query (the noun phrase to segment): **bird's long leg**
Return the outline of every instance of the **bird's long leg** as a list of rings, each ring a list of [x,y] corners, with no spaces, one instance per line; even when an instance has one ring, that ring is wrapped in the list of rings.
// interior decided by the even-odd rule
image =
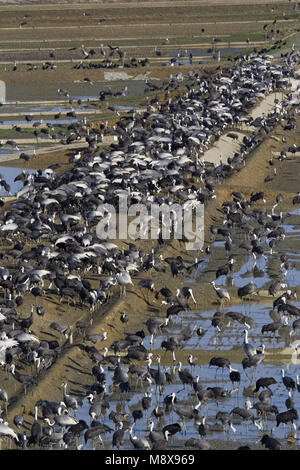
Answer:
[[[236,395],[236,403],[238,407],[239,405],[239,390],[238,388],[238,393]]]

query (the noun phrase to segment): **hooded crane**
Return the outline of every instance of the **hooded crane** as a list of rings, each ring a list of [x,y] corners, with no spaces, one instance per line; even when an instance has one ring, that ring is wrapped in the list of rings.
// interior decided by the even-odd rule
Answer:
[[[35,414],[34,421],[31,427],[31,434],[28,440],[28,444],[29,446],[32,444],[39,444],[41,438],[43,434],[42,427],[38,420],[38,408],[39,407],[35,406]]]
[[[238,296],[242,299],[244,300],[245,297],[255,292],[257,289],[256,285],[251,281],[252,282],[250,282],[242,287],[241,286],[238,290]]]

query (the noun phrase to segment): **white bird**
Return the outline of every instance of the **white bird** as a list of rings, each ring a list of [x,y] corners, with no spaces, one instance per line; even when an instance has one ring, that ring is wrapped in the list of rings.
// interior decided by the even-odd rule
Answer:
[[[8,223],[6,224],[1,226],[0,229],[2,231],[16,231],[18,228],[18,224],[14,223]]]

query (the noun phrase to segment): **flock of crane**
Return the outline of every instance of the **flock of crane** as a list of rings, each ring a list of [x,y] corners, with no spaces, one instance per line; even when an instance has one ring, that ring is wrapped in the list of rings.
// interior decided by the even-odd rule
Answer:
[[[74,329],[63,321],[50,323],[50,328],[72,347],[75,338],[82,351],[91,361],[91,375],[96,379],[85,397],[67,394],[68,383],[63,384],[62,400],[57,402],[41,399],[34,406],[34,419],[28,434],[22,414],[16,415],[12,424],[5,421],[10,398],[2,387],[0,397],[6,405],[0,425],[0,436],[12,439],[18,448],[84,448],[92,439],[109,448],[172,449],[175,435],[181,436],[182,445],[190,449],[211,449],[208,436],[212,429],[204,410],[209,402],[225,404],[241,382],[241,372],[226,358],[218,356],[211,357],[208,367],[228,369],[232,390],[223,378],[220,386],[205,386],[192,369],[199,366],[193,354],[188,357],[188,369],[176,361],[176,353],[196,336],[201,341],[206,331],[200,326],[188,328],[173,336],[169,331],[170,323],[198,305],[193,289],[185,286],[173,293],[167,286],[157,290],[150,271],[167,272],[174,278],[186,275],[197,280],[202,261],[187,262],[181,257],[157,256],[155,250],[166,245],[161,228],[154,248],[148,253],[138,247],[139,239],[121,251],[118,245],[98,237],[95,227],[107,214],[98,207],[104,203],[116,205],[120,195],[126,195],[130,203],[141,203],[148,207],[153,203],[207,204],[216,197],[216,185],[245,167],[250,154],[283,118],[291,128],[295,128],[294,112],[287,99],[271,113],[255,121],[254,131],[244,137],[239,150],[226,164],[206,165],[205,150],[225,132],[242,122],[253,125],[247,111],[270,92],[285,87],[294,76],[299,54],[294,50],[277,65],[266,54],[243,56],[231,68],[203,77],[196,73],[189,73],[183,92],[175,98],[171,98],[169,89],[180,87],[173,76],[164,90],[166,101],[154,100],[145,113],[135,112],[119,119],[114,129],[119,141],[108,150],[99,148],[96,139],[86,134],[86,126],[77,126],[73,133],[87,138],[90,147],[73,160],[71,169],[59,174],[55,165],[42,172],[22,173],[23,187],[8,209],[1,213],[0,232],[11,241],[12,247],[1,253],[2,261],[14,262],[14,267],[0,267],[2,293],[0,313],[0,364],[25,388],[38,386],[39,372],[48,370],[59,358],[65,343],[46,340],[33,332],[35,315],[47,316],[47,309],[38,304],[39,299],[50,293],[70,305],[78,304],[89,312],[89,318],[77,321]],[[284,213],[276,214],[273,210],[283,201],[279,194],[270,214],[260,207],[265,198],[263,190],[247,198],[243,193],[233,192],[232,199],[223,204],[222,227],[210,226],[212,241],[204,250],[210,256],[210,247],[217,236],[223,239],[228,262],[219,268],[211,285],[221,305],[211,324],[221,333],[228,318],[243,325],[245,357],[241,363],[243,372],[250,368],[255,372],[265,359],[265,345],[253,346],[249,343],[249,331],[252,326],[249,316],[223,311],[224,303],[231,300],[227,289],[216,285],[218,279],[233,271],[235,260],[230,253],[236,230],[244,233],[250,241],[242,246],[256,261],[284,238]],[[264,430],[270,416],[275,415],[276,426],[290,424],[293,432],[297,431],[295,423],[298,419],[294,395],[299,386],[298,379],[286,376],[283,369],[282,382],[288,393],[287,410],[282,412],[268,402],[273,394],[270,387],[273,383],[262,377],[255,382],[253,393],[264,387],[256,404],[246,400],[244,409],[236,405],[229,411],[219,409],[214,419],[221,424],[221,430],[238,434],[234,424],[250,420],[262,435],[260,442],[269,449],[279,449],[282,443]],[[120,290],[120,296],[125,298],[127,285],[131,289],[139,289],[162,300],[161,315],[149,317],[144,330],[127,333],[102,351],[95,346],[110,340],[108,333],[92,333],[88,331],[93,322],[93,315]],[[288,289],[276,300],[277,320],[283,326],[290,316],[300,316],[300,310],[295,306],[293,293]],[[141,404],[131,411],[112,410],[115,388],[124,396],[142,395]],[[171,352],[172,364],[170,372],[162,366],[160,354],[154,355],[155,337],[165,335],[160,348]],[[195,405],[182,403],[172,387],[179,382],[196,399]],[[21,319],[17,311],[29,294],[35,299],[29,317]],[[243,300],[257,291],[255,284],[251,282],[238,289],[237,296]],[[143,435],[136,424],[151,412],[150,432]],[[77,418],[83,398],[88,400],[90,421]],[[196,435],[184,440],[187,426],[192,423],[196,425]],[[20,363],[36,368],[33,375],[20,372]],[[86,278],[91,271],[99,277],[97,288]],[[287,285],[279,277],[273,296]],[[122,312],[120,322],[125,325],[131,312]],[[283,256],[282,263],[289,269],[289,259]],[[141,279],[135,283],[135,276],[141,275]],[[170,385],[172,392],[164,394]],[[251,408],[256,409],[257,417],[252,413]],[[157,366],[151,367],[155,358]]]

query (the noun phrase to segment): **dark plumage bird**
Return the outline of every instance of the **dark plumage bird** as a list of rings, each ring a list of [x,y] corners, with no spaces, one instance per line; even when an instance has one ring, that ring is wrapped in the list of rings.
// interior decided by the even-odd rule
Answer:
[[[233,414],[237,415],[244,421],[251,420],[254,424],[255,419],[253,413],[248,410],[250,409],[246,408],[244,408],[236,407],[232,409],[230,413]]]
[[[123,428],[123,423],[121,422],[118,424],[119,428],[114,432],[112,440],[112,445],[113,449],[115,447],[119,450],[124,444],[125,437],[125,433],[129,430]]]
[[[255,403],[254,403],[252,407],[252,408],[256,410],[259,417],[262,417],[267,418],[267,416],[270,412],[271,413],[275,415],[279,412],[277,407],[268,403],[265,401],[259,401]]]
[[[21,414],[19,414],[14,416],[13,421],[16,427],[19,428],[22,426],[23,426],[24,420],[24,416]]]
[[[194,379],[191,373],[186,369],[182,369],[182,366],[181,361],[179,364],[178,373],[180,380],[184,386],[187,385],[193,385]]]
[[[254,203],[252,202],[256,202],[260,200],[261,200],[265,203],[266,202],[264,198],[264,192],[258,192],[256,193],[251,195],[250,200],[250,204]]]
[[[129,319],[128,315],[124,312],[122,312],[120,316],[120,321],[124,324],[128,322],[129,320]]]
[[[288,397],[285,401],[286,408],[289,410],[293,408],[295,408],[295,401],[292,397],[291,392],[290,390],[288,393],[289,396]]]
[[[44,316],[46,311],[45,307],[43,306],[36,306],[36,311],[37,315],[42,316]]]
[[[166,376],[165,372],[162,371],[160,365],[160,355],[157,355],[157,358],[158,366],[157,370],[153,370],[153,373],[151,373],[152,378],[154,379],[155,383],[161,393],[162,387],[164,387],[166,384]]]
[[[258,396],[259,400],[262,402],[266,402],[273,396],[273,392],[269,389],[265,389],[267,390],[263,390]]]
[[[216,272],[216,279],[217,279],[222,276],[227,276],[231,271],[232,273],[233,266],[233,262],[231,261],[219,267]]]
[[[136,422],[136,421],[141,419],[143,418],[143,414],[142,410],[138,409],[136,409],[132,411],[132,415],[134,422],[135,424]]]
[[[33,376],[26,374],[21,373],[16,370],[15,369],[15,365],[11,363],[10,370],[14,378],[19,382],[24,385],[25,395],[27,386],[36,383],[37,377],[36,375]]]
[[[221,422],[223,426],[228,425],[232,430],[235,434],[236,430],[232,424],[232,417],[230,414],[230,413],[222,411],[218,411],[215,418],[217,422],[218,421],[222,421]]]
[[[201,327],[200,327],[196,329],[196,333],[200,340],[205,334],[207,332]]]
[[[189,438],[185,443],[185,447],[194,449],[199,450],[210,450],[211,446],[209,442],[206,440],[193,438]]]
[[[205,437],[208,433],[209,429],[208,425],[205,423],[206,419],[205,415],[200,418],[200,422],[201,421],[198,427],[198,433],[201,437]]]
[[[143,410],[147,410],[151,407],[152,403],[151,393],[148,396],[147,391],[141,401],[142,406]]]
[[[280,450],[281,445],[279,441],[278,440],[274,438],[269,436],[268,434],[264,434],[260,441],[262,445],[264,445],[267,449],[272,450]]]
[[[38,409],[36,405],[35,410],[35,418],[33,423],[31,427],[31,432],[30,436],[28,440],[28,446],[30,446],[32,444],[39,444],[40,441],[43,435],[43,432],[41,423],[39,423],[37,415]]]
[[[84,440],[87,444],[88,440],[98,438],[102,443],[102,435],[106,434],[107,432],[109,433],[113,431],[113,429],[103,423],[94,426],[92,426],[88,429],[86,431],[84,435]],[[71,429],[75,426],[72,426],[71,428]]]
[[[264,360],[265,356],[264,352],[263,352],[265,348],[263,344],[262,351],[252,356],[244,358],[242,361],[242,365],[244,370],[248,368],[254,367],[255,368]]]
[[[182,313],[183,309],[181,305],[172,305],[167,309],[166,314],[167,318],[172,315],[178,315],[181,311]]]
[[[32,304],[31,306],[31,312],[29,317],[22,319],[21,320],[21,328],[27,330],[32,326],[33,322],[33,310],[34,306]]]
[[[270,332],[274,334],[278,331],[279,328],[283,325],[281,321],[276,321],[271,323],[263,325],[261,329],[261,333],[263,334],[266,332]]]

